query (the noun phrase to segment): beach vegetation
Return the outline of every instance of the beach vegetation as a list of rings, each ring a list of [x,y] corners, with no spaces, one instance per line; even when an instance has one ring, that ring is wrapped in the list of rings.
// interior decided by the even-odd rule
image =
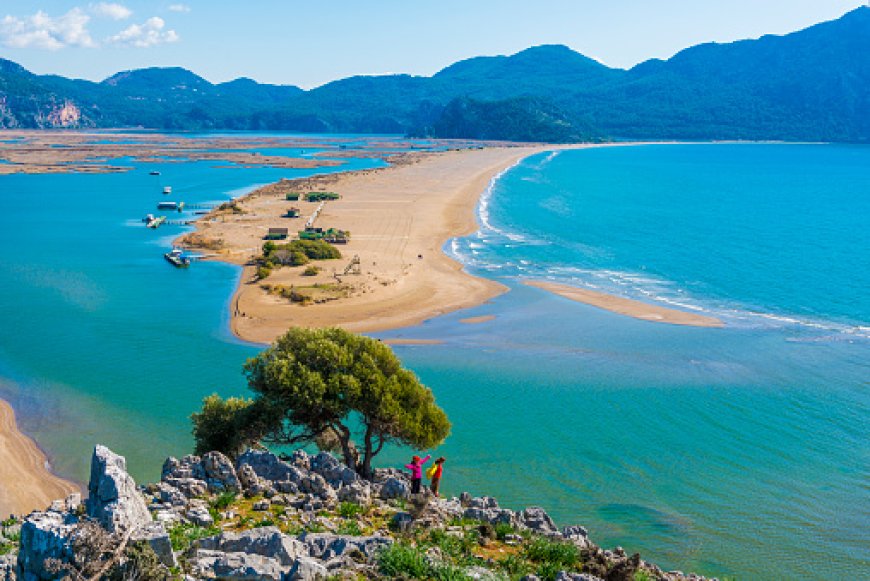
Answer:
[[[322,269],[321,268],[314,265],[309,265],[311,266],[306,267],[302,274],[305,276],[315,276],[320,273]]]
[[[406,445],[419,449],[435,447],[449,435],[450,423],[445,413],[435,402],[434,395],[412,372],[404,368],[390,347],[379,341],[337,328],[313,329],[294,328],[281,337],[268,349],[245,363],[244,372],[255,397],[253,401],[234,399],[224,401],[215,395],[206,399],[202,411],[193,415],[197,450],[216,449],[228,453],[237,453],[243,445],[259,441],[283,445],[316,442],[319,436],[329,431],[334,433],[346,465],[369,478],[372,473],[372,461],[388,442]]]
[[[203,527],[189,523],[179,523],[172,527],[168,531],[172,547],[174,551],[184,552],[192,545],[194,541],[207,537],[216,535],[221,533],[221,529],[215,526]]]
[[[262,280],[268,277],[272,272],[272,268],[268,266],[264,265],[258,265],[256,272],[256,276],[258,280]]]
[[[257,261],[257,265],[273,269],[278,266],[304,266],[312,260],[320,260],[341,259],[341,253],[335,246],[323,240],[294,240],[285,244],[277,244],[271,241],[266,242],[263,246],[263,254]]]
[[[251,422],[249,418],[256,414],[251,410],[252,400],[232,397],[224,400],[215,393],[203,399],[203,405],[200,411],[192,414],[193,432],[195,443],[195,453],[201,455],[214,450],[221,451],[233,457],[242,452],[251,442]]]
[[[356,503],[346,501],[342,501],[339,506],[339,515],[344,518],[352,518],[357,516],[363,513],[365,509],[360,505]]]

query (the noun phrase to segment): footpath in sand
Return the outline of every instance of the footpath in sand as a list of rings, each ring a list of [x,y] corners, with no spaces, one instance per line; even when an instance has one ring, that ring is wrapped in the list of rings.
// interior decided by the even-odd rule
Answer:
[[[18,430],[12,408],[4,401],[0,400],[0,515],[4,518],[10,514],[25,514],[37,509],[42,510],[54,500],[64,498],[71,493],[80,491],[79,487],[73,483],[57,477],[48,470],[46,457],[33,441]]]
[[[495,175],[527,156],[552,147],[500,147],[410,155],[393,167],[283,182],[264,187],[237,201],[235,212],[219,211],[197,224],[197,231],[182,238],[181,243],[211,253],[215,258],[245,266],[239,288],[231,303],[233,332],[245,340],[267,344],[293,326],[313,327],[338,326],[357,332],[371,332],[414,325],[439,315],[479,304],[505,291],[501,284],[464,273],[461,265],[445,255],[441,248],[451,238],[476,232],[475,209],[479,198]],[[286,192],[333,191],[341,195],[341,200],[326,202],[314,225],[351,231],[350,243],[339,246],[343,259],[316,262],[323,269],[317,276],[302,276],[303,268],[280,267],[264,280],[256,280],[256,268],[250,264],[252,257],[259,254],[269,227],[287,227],[293,238],[320,204],[285,200]],[[330,297],[323,302],[306,305],[294,303],[274,291],[291,287],[304,293],[316,284],[330,291],[310,290]],[[359,257],[359,274],[343,273],[354,255]],[[301,218],[281,217],[292,205],[301,209]]]

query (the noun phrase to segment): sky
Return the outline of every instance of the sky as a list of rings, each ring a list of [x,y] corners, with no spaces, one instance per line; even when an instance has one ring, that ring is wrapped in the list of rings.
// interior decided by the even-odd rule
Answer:
[[[55,74],[98,81],[123,70],[155,66],[182,66],[216,83],[247,76],[263,83],[292,84],[307,88],[352,75],[402,73],[428,76],[456,61],[475,56],[509,54],[540,44],[564,44],[611,67],[628,68],[649,58],[668,58],[683,48],[704,42],[723,42],[791,32],[822,21],[834,19],[867,2],[863,0],[417,0],[133,0],[109,2],[78,0],[0,0],[0,55],[38,74]]]

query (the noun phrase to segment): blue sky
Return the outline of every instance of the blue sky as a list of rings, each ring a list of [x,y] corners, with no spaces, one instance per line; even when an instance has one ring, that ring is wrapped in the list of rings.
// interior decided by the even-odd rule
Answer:
[[[429,75],[458,60],[479,55],[511,54],[537,44],[564,44],[610,66],[626,68],[649,58],[667,58],[687,46],[710,41],[722,42],[794,31],[821,21],[833,19],[865,3],[860,0],[506,0],[370,0],[182,0],[97,2],[68,0],[3,0],[0,4],[0,55],[41,74],[53,73],[98,81],[118,71],[149,66],[183,66],[216,83],[245,75],[261,82],[299,85],[307,88],[354,74],[404,73]]]

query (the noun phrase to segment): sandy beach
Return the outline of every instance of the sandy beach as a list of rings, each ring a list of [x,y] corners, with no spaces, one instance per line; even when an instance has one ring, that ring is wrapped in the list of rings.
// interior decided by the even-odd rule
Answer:
[[[0,515],[4,518],[10,514],[26,514],[33,510],[46,508],[53,500],[65,498],[69,493],[81,491],[76,484],[59,478],[48,470],[46,457],[34,442],[17,429],[14,412],[7,402],[0,400],[0,484]]]
[[[461,265],[445,255],[442,248],[449,239],[476,231],[475,209],[479,198],[495,175],[527,156],[553,147],[503,147],[416,154],[389,168],[328,176],[267,186],[237,201],[238,211],[219,213],[197,224],[197,232],[182,239],[187,246],[204,248],[217,259],[245,266],[240,287],[231,301],[233,332],[242,339],[262,343],[268,343],[292,326],[318,327],[336,325],[359,333],[413,326],[433,317],[479,304],[505,291],[504,285],[464,273]],[[323,270],[316,276],[303,276],[301,268],[280,268],[264,280],[257,280],[251,258],[259,253],[268,227],[287,227],[292,234],[302,229],[319,204],[304,201],[288,202],[284,197],[288,191],[325,190],[340,193],[342,199],[325,203],[314,225],[351,231],[350,242],[340,246],[343,259],[317,262]],[[328,301],[303,306],[279,295],[279,289],[314,289],[315,284],[330,289]],[[354,256],[359,256],[359,274],[343,274]],[[301,217],[292,219],[281,216],[293,205],[301,209]]]
[[[572,300],[616,313],[651,322],[702,327],[723,327],[723,323],[718,319],[675,309],[667,308],[617,296],[566,285],[542,281],[526,281],[526,285],[542,289]]]

